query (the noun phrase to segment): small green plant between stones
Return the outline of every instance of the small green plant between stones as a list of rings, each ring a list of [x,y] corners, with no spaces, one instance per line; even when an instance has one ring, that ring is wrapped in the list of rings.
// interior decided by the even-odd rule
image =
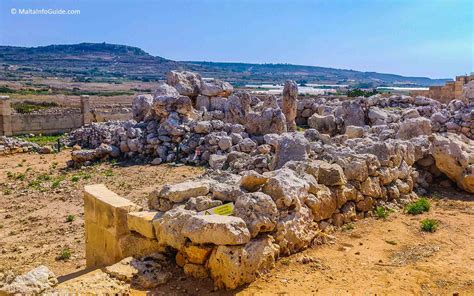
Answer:
[[[424,212],[428,212],[430,209],[431,205],[428,199],[423,197],[414,202],[412,202],[406,205],[405,210],[408,214],[415,215],[420,214]]]
[[[438,220],[426,218],[427,219],[423,219],[420,223],[421,223],[421,230],[425,232],[430,232],[432,233],[436,231],[438,227],[439,223],[439,221]]]

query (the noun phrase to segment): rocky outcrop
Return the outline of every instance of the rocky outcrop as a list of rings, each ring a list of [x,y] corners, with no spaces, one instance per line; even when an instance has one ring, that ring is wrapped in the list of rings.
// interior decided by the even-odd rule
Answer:
[[[252,240],[244,246],[220,246],[215,249],[211,255],[208,265],[210,274],[218,288],[234,289],[242,285],[253,282],[259,276],[266,273],[273,268],[279,253],[279,247],[273,243],[272,237],[265,237],[256,240]]]
[[[51,290],[58,282],[54,274],[45,266],[42,265],[22,275],[15,277],[13,280],[2,287],[0,287],[0,295],[37,295],[42,294]]]
[[[474,141],[468,139],[458,135],[448,133],[444,135],[433,135],[431,138],[432,145],[431,150],[432,155],[436,163],[436,167],[445,174],[461,188],[467,192],[474,193]]]
[[[177,90],[179,94],[184,96],[195,97],[200,94],[200,90],[202,79],[200,75],[196,73],[184,71],[183,72],[175,71],[170,71],[167,75],[167,84],[171,85]]]

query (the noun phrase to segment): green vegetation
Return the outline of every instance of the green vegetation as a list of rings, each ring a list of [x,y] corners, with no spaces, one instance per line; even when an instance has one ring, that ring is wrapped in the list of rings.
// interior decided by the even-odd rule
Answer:
[[[374,211],[374,215],[379,219],[386,219],[389,215],[391,211],[392,210],[386,209],[387,208],[381,206],[377,206],[375,210]]]
[[[106,171],[105,169],[104,176],[108,177],[112,177],[114,175],[112,169],[107,169]]]
[[[70,249],[66,247],[67,248],[62,249],[58,257],[58,260],[66,260],[70,259],[71,255],[71,251]]]
[[[424,212],[428,212],[431,206],[429,201],[428,200],[428,199],[423,197],[414,202],[412,202],[406,205],[405,210],[408,214],[415,215],[420,214]]]
[[[40,174],[36,179],[29,182],[28,187],[32,188],[36,190],[44,191],[46,189],[43,187],[43,183],[47,181],[49,181],[53,178],[48,174],[44,173],[45,174]]]
[[[56,144],[58,140],[59,139],[64,135],[62,134],[58,134],[56,135],[36,135],[31,137],[25,136],[20,136],[19,138],[23,139],[23,140],[38,144],[39,145],[41,146],[50,145]]]
[[[74,221],[75,220],[75,216],[71,214],[69,214],[68,216],[67,214],[66,221],[66,222],[70,223]]]
[[[134,90],[120,91],[95,91],[81,90],[78,88],[66,89],[62,89],[50,88],[46,87],[37,89],[33,88],[23,89],[18,90],[10,88],[7,86],[0,86],[0,93],[7,94],[30,95],[58,95],[79,96],[83,95],[98,96],[106,97],[126,95],[134,95]],[[30,101],[26,101],[21,103],[13,103],[12,106],[19,113],[29,113],[32,111],[54,107],[58,106],[58,104],[53,102],[41,102],[41,103]],[[22,111],[30,111],[28,112],[20,112]],[[88,80],[83,82],[89,82]]]
[[[348,97],[361,97],[359,96],[369,97],[373,95],[375,95],[379,93],[376,89],[374,89],[370,91],[363,90],[358,88],[350,90],[349,90],[347,94]]]
[[[397,242],[392,240],[385,240],[385,242],[391,245],[397,245]]]
[[[438,220],[426,218],[420,222],[421,224],[421,230],[425,232],[431,232],[431,233],[436,231],[438,227],[439,223],[439,221]]]
[[[80,176],[76,175],[74,175],[71,177],[71,181],[74,182],[78,182],[80,180]]]
[[[7,178],[13,180],[18,180],[23,181],[25,178],[27,176],[23,173],[13,173],[8,171],[7,174]]]
[[[65,176],[58,176],[58,178],[57,176],[53,182],[52,181],[51,188],[54,189],[55,189],[59,187],[61,183],[61,182],[65,180]]]
[[[40,102],[28,101],[24,101],[22,102],[16,102],[12,104],[12,108],[17,112],[21,114],[25,114],[32,113],[32,112],[51,108],[59,106],[57,103],[53,102]]]
[[[353,230],[355,227],[353,223],[348,223],[342,226],[342,230],[345,231]]]

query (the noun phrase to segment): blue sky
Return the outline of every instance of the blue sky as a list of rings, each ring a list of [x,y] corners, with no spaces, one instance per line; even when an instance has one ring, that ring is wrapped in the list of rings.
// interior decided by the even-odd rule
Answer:
[[[105,42],[137,46],[152,54],[175,60],[192,60],[264,63],[286,63],[321,66],[437,78],[450,78],[473,71],[474,47],[474,0],[292,0],[176,0],[172,1],[130,0],[0,0],[0,45],[29,46],[86,42]],[[11,15],[11,8],[80,9],[80,15]]]

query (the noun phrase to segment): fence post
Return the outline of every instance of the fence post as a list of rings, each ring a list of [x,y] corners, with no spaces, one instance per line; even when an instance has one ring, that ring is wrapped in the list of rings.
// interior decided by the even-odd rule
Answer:
[[[91,123],[90,103],[90,97],[87,95],[82,95],[81,98],[81,111],[83,120],[82,125],[87,125]]]
[[[0,127],[1,127],[0,131],[2,135],[7,136],[12,136],[13,132],[12,131],[11,117],[12,113],[11,108],[11,104],[9,96],[0,96]]]

